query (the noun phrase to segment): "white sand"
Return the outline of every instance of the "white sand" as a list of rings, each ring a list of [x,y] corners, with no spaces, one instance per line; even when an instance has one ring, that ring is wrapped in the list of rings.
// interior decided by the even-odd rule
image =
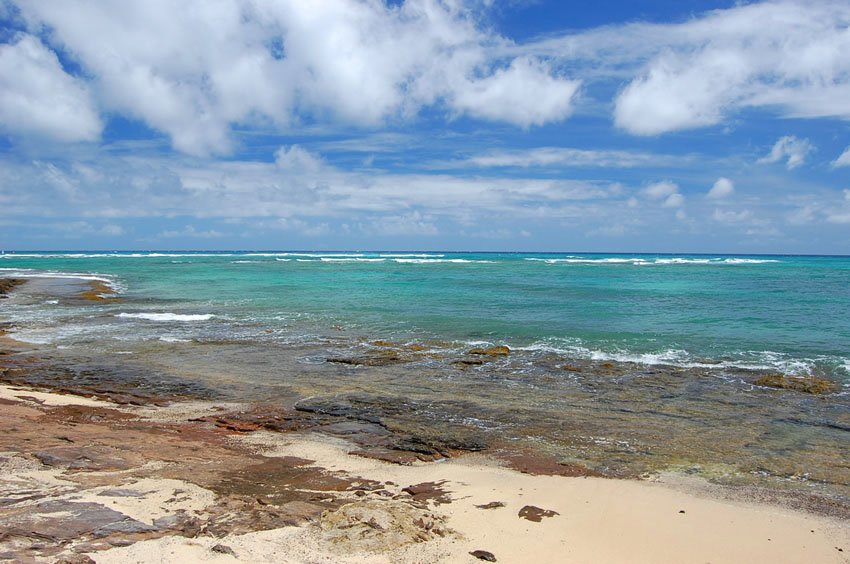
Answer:
[[[98,563],[163,562],[235,562],[234,557],[209,550],[218,543],[230,546],[242,562],[480,562],[467,553],[477,549],[491,551],[500,562],[684,563],[727,562],[818,563],[847,562],[847,552],[839,552],[836,547],[850,549],[850,531],[845,523],[773,506],[713,499],[664,484],[621,480],[532,476],[505,469],[482,457],[466,457],[437,464],[398,466],[348,455],[345,442],[309,435],[256,433],[240,439],[263,449],[266,455],[297,456],[314,459],[319,466],[344,470],[366,478],[395,482],[390,491],[421,482],[446,480],[445,488],[451,492],[452,503],[437,506],[431,511],[446,518],[446,526],[458,532],[457,536],[419,543],[389,552],[369,553],[340,552],[317,527],[280,529],[218,539],[204,538],[192,539],[170,538],[147,541],[97,554]],[[519,510],[527,504],[560,513],[536,523],[518,517]],[[504,502],[506,507],[484,510],[474,506],[494,501]]]

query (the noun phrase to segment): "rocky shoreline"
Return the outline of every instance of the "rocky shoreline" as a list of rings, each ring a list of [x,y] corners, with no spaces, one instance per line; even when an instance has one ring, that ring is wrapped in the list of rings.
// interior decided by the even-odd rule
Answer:
[[[846,516],[838,520],[798,513],[776,505],[718,499],[717,492],[686,493],[641,482],[580,477],[546,476],[542,467],[517,473],[492,459],[473,454],[455,457],[441,464],[414,458],[382,462],[387,446],[364,445],[365,437],[385,436],[367,428],[368,423],[328,419],[314,403],[260,419],[260,407],[197,401],[158,405],[126,405],[4,384],[0,389],[0,423],[6,431],[0,438],[0,557],[20,562],[113,562],[134,554],[137,561],[157,561],[147,550],[182,550],[190,560],[235,561],[278,557],[282,561],[390,562],[487,560],[516,561],[510,548],[488,533],[489,514],[500,516],[503,534],[530,542],[559,544],[573,538],[579,512],[601,510],[600,519],[618,512],[604,490],[614,487],[616,508],[637,519],[620,488],[638,488],[632,494],[655,496],[666,520],[692,513],[697,520],[719,510],[725,520],[729,511],[748,532],[738,549],[769,557],[777,547],[813,561],[840,561],[847,542]],[[707,538],[728,534],[714,515],[701,532]],[[770,515],[770,530],[787,530],[787,537],[762,531],[758,516]],[[659,522],[652,529],[664,539],[670,532]],[[576,506],[576,495],[588,496],[587,507]],[[541,537],[531,526],[546,527],[549,536]],[[616,523],[611,521],[606,534],[617,536]],[[568,503],[558,498],[572,488]],[[446,446],[447,456],[463,452]],[[543,554],[538,561],[556,561]]]
[[[698,560],[844,561],[850,505],[815,493],[747,487],[723,487],[680,475],[654,475],[642,480],[610,480],[585,466],[545,456],[463,422],[471,407],[461,400],[440,404],[449,422],[426,424],[420,414],[432,407],[396,397],[359,392],[291,398],[273,403],[233,403],[202,385],[126,366],[118,373],[98,364],[61,364],[0,335],[0,484],[0,560],[27,562],[275,561],[314,562],[527,561],[530,554],[536,561],[681,561],[685,552]],[[469,351],[465,359],[475,363],[511,354],[505,347]],[[378,342],[375,358],[394,363],[391,344]],[[105,289],[91,286],[100,299]]]

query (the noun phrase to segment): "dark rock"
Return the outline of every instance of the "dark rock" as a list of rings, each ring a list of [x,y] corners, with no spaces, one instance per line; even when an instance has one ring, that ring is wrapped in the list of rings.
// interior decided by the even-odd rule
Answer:
[[[0,278],[0,298],[5,298],[9,292],[18,286],[23,284],[27,281],[23,279],[7,278]]]
[[[476,550],[468,553],[478,559],[489,562],[496,562],[497,560],[495,556],[491,552],[483,550]]]
[[[56,560],[54,564],[96,564],[96,561],[87,555],[83,554],[77,554],[73,555],[64,556]],[[3,559],[2,554],[0,554],[0,559]]]
[[[145,494],[140,492],[128,489],[120,488],[112,488],[101,492],[97,495],[108,497],[131,497],[144,498]]]
[[[158,531],[157,527],[148,525],[125,516],[122,520],[111,523],[98,528],[92,533],[95,538],[105,537],[115,533],[128,534],[133,534],[153,532]]]
[[[453,364],[461,366],[474,366],[483,365],[484,361],[480,359],[476,358],[464,358],[453,361]]]
[[[559,515],[559,513],[552,510],[547,510],[534,506],[526,505],[519,511],[518,516],[533,522],[541,522],[543,518],[553,517],[554,516]]]
[[[232,548],[226,545],[222,544],[216,544],[210,549],[214,552],[222,554],[226,554],[237,558],[236,554]]]
[[[477,508],[486,510],[505,507],[505,502],[495,501],[486,504],[480,505],[476,505]]]
[[[426,482],[409,486],[402,489],[402,492],[409,494],[415,501],[422,502],[433,501],[437,505],[451,503],[451,498],[448,493],[441,487],[447,482],[443,481],[437,482]]]

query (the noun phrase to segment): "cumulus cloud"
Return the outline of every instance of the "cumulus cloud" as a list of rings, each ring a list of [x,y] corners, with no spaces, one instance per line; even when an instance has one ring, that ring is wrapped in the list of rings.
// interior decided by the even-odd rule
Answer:
[[[488,77],[469,81],[457,88],[451,100],[452,106],[460,111],[476,117],[499,121],[504,121],[526,128],[533,125],[542,125],[550,121],[564,119],[570,114],[572,100],[580,85],[580,81],[568,80],[552,76],[549,68],[544,64],[526,57],[514,59],[509,68],[498,70]]]
[[[0,44],[0,127],[12,134],[34,135],[64,141],[89,141],[98,139],[103,128],[87,86],[65,72],[56,55],[32,35],[20,34],[12,44]]]
[[[722,210],[718,208],[714,210],[712,217],[715,221],[723,223],[736,223],[749,222],[753,217],[752,211],[746,210],[737,211],[731,210]]]
[[[275,163],[278,168],[289,172],[300,173],[315,173],[321,170],[323,166],[322,158],[317,156],[296,144],[288,148],[284,147],[279,148],[275,153]]]
[[[794,136],[783,136],[773,146],[770,153],[756,162],[761,163],[774,163],[786,161],[786,168],[790,170],[798,167],[804,164],[806,157],[816,149],[807,139],[800,139]]]
[[[20,3],[20,12],[32,29],[48,28],[51,46],[65,50],[91,77],[90,84],[108,110],[133,117],[170,136],[174,148],[193,155],[228,152],[233,147],[229,129],[238,124],[268,125],[282,132],[306,118],[370,126],[414,116],[424,107],[445,107],[449,115],[465,115],[528,127],[566,118],[579,83],[559,76],[536,56],[506,56],[495,48],[509,41],[479,26],[461,1],[409,0],[400,5],[352,0],[330,0],[326,2],[235,0],[191,0],[176,3],[165,0],[130,0],[118,3],[102,0],[72,5],[64,2]]]
[[[651,184],[642,190],[643,195],[651,200],[660,202],[662,207],[673,208],[681,207],[684,203],[685,199],[683,195],[679,193],[679,188],[677,184],[671,181],[663,181]]]
[[[713,185],[706,196],[709,199],[722,199],[734,194],[734,183],[729,179],[725,177],[720,177]]]
[[[850,3],[835,1],[812,2],[780,0],[740,5],[727,10],[717,10],[680,24],[631,24],[543,42],[538,46],[543,52],[559,51],[567,57],[582,60],[603,60],[603,72],[627,77],[635,66],[644,66],[616,98],[615,123],[633,134],[650,135],[717,124],[734,112],[753,107],[777,110],[783,115],[793,117],[836,117],[850,120],[850,59],[846,55],[850,46]]]
[[[832,162],[832,167],[834,168],[845,167],[850,166],[850,147],[847,147],[841,155]]]

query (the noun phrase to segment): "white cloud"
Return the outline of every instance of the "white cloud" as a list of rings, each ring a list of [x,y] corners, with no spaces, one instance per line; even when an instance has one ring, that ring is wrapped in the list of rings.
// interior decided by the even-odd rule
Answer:
[[[423,235],[428,236],[438,235],[439,231],[432,218],[417,211],[408,214],[373,217],[367,227],[367,231],[387,236]]]
[[[570,114],[572,100],[580,85],[580,81],[573,81],[551,76],[551,71],[546,65],[525,57],[514,59],[509,68],[498,70],[488,77],[469,81],[456,89],[451,98],[451,105],[458,110],[476,117],[498,121],[503,121],[527,128],[533,125],[542,125],[548,122],[565,119]]]
[[[798,167],[804,164],[806,157],[816,149],[807,139],[800,139],[794,136],[782,136],[773,146],[770,153],[756,162],[761,163],[774,163],[786,161],[786,168],[790,170]]]
[[[641,192],[648,200],[661,202],[661,206],[665,208],[676,208],[680,207],[684,204],[685,200],[684,196],[679,193],[679,188],[677,184],[668,180],[651,184],[642,190]],[[630,200],[627,203],[630,208],[637,205]]]
[[[91,141],[99,138],[102,126],[87,87],[82,82],[67,74],[63,69],[56,55],[42,44],[40,40],[30,35],[21,34],[13,44],[0,44],[0,127],[12,134],[32,135],[66,141]]]
[[[618,126],[638,135],[650,135],[717,124],[734,113],[750,107],[764,108],[791,117],[836,117],[850,120],[850,59],[846,55],[850,47],[850,4],[844,1],[825,0],[817,2],[778,0],[743,4],[729,9],[711,11],[683,23],[669,24],[632,24],[605,27],[518,47],[518,51],[545,54],[559,58],[586,77],[593,75],[631,80],[616,99],[615,121]]]
[[[722,199],[734,194],[734,183],[729,179],[725,177],[720,177],[715,182],[709,191],[706,196],[709,199]]]
[[[832,162],[832,167],[834,168],[845,167],[850,166],[850,147],[847,147],[841,155]]]
[[[733,210],[722,210],[718,208],[714,210],[712,217],[715,221],[723,223],[739,223],[748,222],[753,218],[753,214],[748,210],[735,211]]]
[[[283,147],[279,148],[275,153],[275,163],[278,168],[285,171],[295,173],[315,173],[320,171],[324,165],[320,157],[304,149],[298,145],[293,145],[289,148]]]
[[[33,30],[48,25],[51,45],[63,48],[91,77],[90,84],[108,110],[134,117],[169,135],[175,149],[194,155],[229,152],[232,147],[230,127],[246,123],[285,131],[304,118],[369,126],[414,116],[424,107],[445,107],[450,115],[463,114],[527,127],[561,120],[569,115],[573,96],[580,83],[558,76],[536,56],[507,56],[497,48],[510,42],[479,25],[461,1],[411,0],[394,7],[378,1],[328,0],[323,2],[238,0],[190,0],[176,3],[165,0],[94,0],[79,4],[61,2],[19,3],[21,13]]]
[[[681,207],[684,203],[685,200],[683,195],[679,193],[675,193],[668,196],[663,202],[662,206],[668,208],[672,208]]]
[[[540,147],[526,150],[502,151],[477,155],[459,163],[466,166],[485,167],[550,167],[554,166],[624,168],[661,166],[683,161],[688,157],[674,157],[667,155],[618,150],[594,150],[559,147]]]
[[[166,230],[159,233],[158,238],[199,238],[206,239],[223,237],[225,234],[215,230],[197,230],[193,225],[189,225],[181,230]]]
[[[664,199],[678,192],[678,185],[670,181],[662,181],[660,182],[654,183],[646,187],[643,192],[647,197],[653,200],[659,200]]]
[[[850,211],[839,211],[835,212],[831,212],[827,214],[826,219],[828,222],[838,224],[850,224]]]

